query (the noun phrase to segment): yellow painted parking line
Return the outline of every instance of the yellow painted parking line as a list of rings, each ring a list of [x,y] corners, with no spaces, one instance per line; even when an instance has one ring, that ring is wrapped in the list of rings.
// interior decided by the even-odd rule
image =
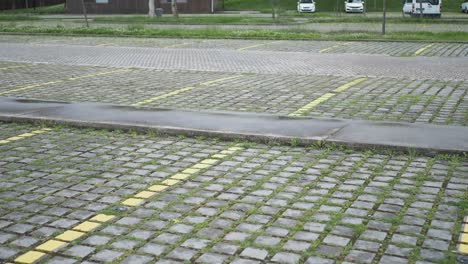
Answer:
[[[0,140],[0,145],[9,143],[23,139],[28,138],[33,136],[51,131],[53,129],[46,128],[42,128],[44,129],[36,130],[31,132],[25,133],[11,137],[6,139]]]
[[[242,77],[242,75],[234,75],[236,76],[224,77],[226,78],[221,78],[214,80],[201,83],[196,86],[204,86],[209,85],[220,82],[228,80],[236,79]]]
[[[124,205],[129,206],[137,206],[141,205],[144,201],[143,199],[135,198],[130,198],[125,200],[121,203]]]
[[[55,237],[57,239],[63,241],[70,242],[75,240],[85,235],[85,233],[71,230],[68,230],[63,233]]]
[[[111,43],[104,43],[96,45],[98,47],[108,46],[112,46],[115,44]]]
[[[170,187],[186,180],[190,177],[195,175],[202,169],[206,169],[211,167],[219,163],[223,158],[216,158],[216,153],[208,158],[205,159],[195,164],[190,167],[185,169],[181,172],[176,173],[170,177],[162,181],[161,184],[154,185],[148,188],[148,190],[142,191],[138,193],[131,198],[125,200],[121,203],[128,206],[138,206],[142,204],[145,199],[149,198],[162,191]],[[234,146],[220,152],[228,152],[231,154],[243,149],[242,147]],[[138,202],[132,203],[128,200],[137,200]]]
[[[458,252],[463,254],[468,255],[468,244],[459,244],[458,248]]]
[[[244,47],[236,49],[238,50],[236,51],[241,51],[254,48],[264,46],[270,43],[261,43],[263,44],[258,44]]]
[[[365,77],[362,78],[359,78],[350,82],[347,83],[335,89],[331,92],[323,94],[323,95],[304,106],[293,112],[288,115],[289,116],[301,116],[309,112],[314,108],[320,104],[328,100],[333,97],[337,94],[343,92],[352,87],[369,79]]]
[[[174,96],[180,93],[188,91],[193,89],[196,87],[190,86],[192,87],[187,87],[171,92],[158,96],[142,101],[132,104],[130,105],[133,106],[140,106],[148,104],[158,100],[164,99],[168,97]]]
[[[54,84],[60,83],[68,81],[72,81],[87,78],[95,77],[112,74],[117,73],[129,72],[132,69],[120,69],[122,70],[117,70],[105,72],[103,72],[95,74],[84,75],[84,76],[73,77],[65,79],[36,84],[18,88],[2,92],[0,92],[0,95],[2,95],[19,91],[21,91],[35,88]]]
[[[84,221],[86,222],[81,223],[73,228],[74,231],[84,232],[88,232],[93,230],[100,226],[102,224],[89,221]]]
[[[459,237],[458,246],[458,252],[461,254],[468,255],[468,216],[466,216],[463,221],[462,226],[461,233]]]
[[[468,233],[462,233],[460,237],[460,242],[463,243],[468,244]]]
[[[41,252],[35,251],[29,251],[24,254],[16,258],[14,261],[17,263],[31,264],[37,262],[47,254]]]
[[[74,241],[97,228],[103,223],[112,220],[117,216],[102,214],[98,214],[90,219],[79,224],[52,239],[49,240],[41,244],[34,249],[27,252],[21,255],[14,260],[15,263],[20,263],[29,264],[37,262],[49,253],[54,252],[66,246],[70,242]]]
[[[31,67],[31,65],[22,65],[20,66],[13,66],[1,67],[0,70],[4,70],[15,69],[20,68]]]
[[[159,100],[174,96],[179,94],[199,87],[208,85],[220,82],[237,78],[241,77],[243,75],[237,75],[235,76],[227,77],[201,83],[197,85],[193,86],[191,86],[176,90],[162,95],[147,99],[130,105],[131,106],[141,106],[149,104]]]
[[[427,45],[417,50],[413,55],[413,56],[417,56],[424,52],[426,50],[432,47],[435,44],[431,44]]]
[[[16,258],[14,263],[25,263],[29,264],[37,262],[48,253],[53,252],[65,246],[69,243],[91,232],[106,222],[116,218],[116,215],[98,214],[76,225],[70,229],[52,239],[49,240],[38,246],[33,250],[31,250]],[[199,172],[201,170],[193,168],[201,164],[205,169],[219,163],[223,159],[213,157],[217,154],[213,154],[213,155],[199,162],[184,170],[185,171],[189,170],[194,173],[177,173],[161,182],[161,184],[152,185],[146,190],[141,191],[134,196],[121,202],[121,204],[129,206],[138,206],[144,203],[146,199],[150,198],[159,192],[161,192],[173,185],[180,183]],[[242,149],[244,149],[238,146],[234,146],[220,152],[227,152],[233,154]],[[184,175],[183,179],[179,178]]]
[[[360,78],[343,85],[332,91],[335,93],[339,93],[343,92],[348,89],[354,86],[367,80],[369,79],[365,77],[361,78]]]
[[[52,239],[36,247],[36,250],[40,251],[51,252],[57,251],[58,249],[62,248],[68,244],[68,243],[65,242]]]
[[[340,43],[324,49],[320,50],[319,53],[324,53],[339,47],[344,46],[351,44],[351,42],[347,42],[343,43]]]
[[[179,43],[181,44],[176,44],[163,47],[165,49],[174,48],[184,46],[191,44],[192,43]]]
[[[115,218],[115,216],[111,215],[99,214],[90,219],[90,221],[103,223],[111,220]]]

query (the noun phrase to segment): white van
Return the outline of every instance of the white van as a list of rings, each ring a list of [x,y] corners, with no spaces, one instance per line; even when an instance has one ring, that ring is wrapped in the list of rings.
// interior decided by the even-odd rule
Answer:
[[[404,14],[411,14],[412,12],[413,0],[404,0],[403,11]]]
[[[461,7],[461,11],[465,13],[468,13],[468,0],[465,0],[464,3],[462,3]]]
[[[423,15],[424,16],[440,17],[441,15],[442,4],[442,0],[416,0],[412,0],[412,8],[411,15],[416,17],[421,15],[421,11]],[[422,1],[422,11],[421,8],[421,1]]]
[[[299,13],[308,12],[310,13],[315,12],[316,9],[314,0],[299,0],[297,3],[297,10]]]

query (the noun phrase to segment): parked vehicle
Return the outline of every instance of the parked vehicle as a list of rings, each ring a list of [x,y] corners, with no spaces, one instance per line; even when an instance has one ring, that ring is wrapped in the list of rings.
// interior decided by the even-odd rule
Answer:
[[[300,13],[307,12],[311,13],[316,11],[315,3],[314,0],[299,0],[297,3],[297,11]]]
[[[442,0],[417,0],[412,0],[412,8],[411,15],[416,17],[421,15],[422,12],[423,16],[441,17],[442,4]],[[421,1],[422,1],[422,11],[421,8]]]
[[[468,0],[465,0],[465,2],[461,4],[461,11],[465,13],[468,13]]]
[[[345,3],[345,12],[348,13],[363,13],[364,11],[364,2],[361,0],[347,0],[343,3]]]
[[[412,5],[413,7],[412,2],[414,1],[410,0],[404,0],[403,7],[403,13],[406,14],[411,14],[412,12]]]

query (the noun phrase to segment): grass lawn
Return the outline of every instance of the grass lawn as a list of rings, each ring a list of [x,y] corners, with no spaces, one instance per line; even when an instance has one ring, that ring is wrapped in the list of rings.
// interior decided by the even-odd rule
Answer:
[[[312,14],[302,15],[299,20],[296,14],[281,16],[279,20],[273,20],[269,17],[241,16],[213,16],[209,15],[203,16],[184,16],[177,19],[169,15],[159,18],[151,18],[144,16],[131,16],[97,17],[93,20],[98,23],[134,23],[145,24],[149,23],[186,24],[271,24],[273,23],[278,24],[317,23],[381,23],[381,17],[373,16],[365,16],[356,14],[337,16],[333,13],[318,13]],[[392,17],[387,18],[388,23],[408,24],[463,24],[468,23],[468,20],[461,19],[445,18],[436,19],[432,18],[428,18]]]
[[[444,32],[440,33],[424,32],[391,32],[384,36],[373,32],[327,32],[325,33],[313,31],[287,30],[265,30],[261,29],[251,30],[207,29],[169,29],[147,28],[142,25],[131,25],[123,29],[106,27],[92,28],[39,27],[31,26],[0,25],[0,32],[7,33],[31,33],[65,35],[94,35],[117,36],[165,37],[188,38],[223,38],[266,39],[275,39],[279,40],[284,39],[325,40],[404,40],[408,41],[415,40],[438,41],[468,41],[468,32]]]
[[[169,15],[167,15],[160,18],[151,18],[144,16],[127,16],[105,17],[100,17],[94,18],[94,22],[117,23],[159,23],[182,24],[261,24],[282,23],[290,23],[295,21],[292,17],[285,17],[278,21],[274,21],[268,17],[235,16],[209,16],[211,15],[203,16],[182,16],[177,19]]]

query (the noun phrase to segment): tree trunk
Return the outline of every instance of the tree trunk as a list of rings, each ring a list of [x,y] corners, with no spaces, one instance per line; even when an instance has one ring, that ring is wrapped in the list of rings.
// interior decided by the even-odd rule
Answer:
[[[148,16],[150,17],[154,17],[155,15],[155,0],[150,0],[148,1],[149,11]]]
[[[81,0],[82,6],[82,10],[85,20],[87,29],[88,27],[89,29],[89,25],[87,16],[87,12],[85,2],[85,0]]]
[[[177,7],[177,3],[176,0],[171,0],[171,10],[174,17],[178,18],[179,16]]]
[[[25,7],[26,9],[29,8],[28,1],[30,0],[25,0]]]
[[[382,35],[385,35],[386,31],[386,0],[383,0],[383,15],[382,30]]]
[[[13,0],[12,3],[12,9],[16,9],[16,0]]]

